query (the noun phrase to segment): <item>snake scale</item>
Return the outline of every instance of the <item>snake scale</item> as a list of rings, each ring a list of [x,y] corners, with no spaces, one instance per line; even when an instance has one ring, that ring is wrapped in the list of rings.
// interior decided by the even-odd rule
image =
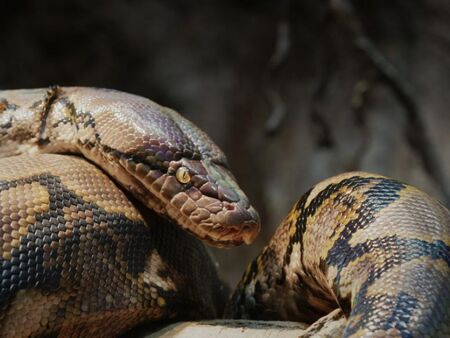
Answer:
[[[339,307],[348,319],[344,337],[450,337],[450,213],[443,205],[416,188],[382,176],[360,172],[346,173],[323,181],[304,194],[278,228],[270,242],[250,265],[226,305],[227,290],[218,277],[215,266],[203,244],[226,248],[253,241],[260,228],[259,217],[229,171],[225,156],[209,137],[175,112],[141,97],[106,89],[54,87],[47,89],[0,91],[0,337],[52,336],[67,337],[106,337],[117,336],[143,322],[175,318],[182,319],[218,318],[225,308],[225,317],[301,321],[310,323]]]

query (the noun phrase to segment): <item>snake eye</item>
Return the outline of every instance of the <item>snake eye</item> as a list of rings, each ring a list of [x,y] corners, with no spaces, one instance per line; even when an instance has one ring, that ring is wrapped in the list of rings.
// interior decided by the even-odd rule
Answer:
[[[191,176],[188,169],[185,167],[179,167],[176,172],[176,177],[179,182],[185,184],[191,181]]]

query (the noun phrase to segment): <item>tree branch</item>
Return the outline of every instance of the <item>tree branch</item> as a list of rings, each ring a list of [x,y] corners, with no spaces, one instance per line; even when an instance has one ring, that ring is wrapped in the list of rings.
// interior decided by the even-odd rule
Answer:
[[[406,133],[407,138],[410,144],[417,152],[425,169],[441,189],[446,204],[450,206],[450,188],[447,183],[447,179],[426,129],[425,124],[415,99],[414,91],[411,85],[377,47],[373,41],[367,36],[362,27],[360,20],[356,14],[351,1],[347,0],[330,0],[330,8],[339,20],[338,21],[352,34],[355,46],[362,52],[379,72],[405,109],[407,115],[408,125]]]

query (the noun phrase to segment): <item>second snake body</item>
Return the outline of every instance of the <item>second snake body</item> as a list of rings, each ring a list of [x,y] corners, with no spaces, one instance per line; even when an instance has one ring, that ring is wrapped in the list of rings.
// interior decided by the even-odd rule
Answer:
[[[348,324],[344,333],[344,337],[450,337],[450,212],[441,204],[417,188],[382,176],[361,172],[354,172],[339,175],[323,181],[303,195],[279,227],[270,242],[248,268],[228,305],[227,315],[238,318],[293,320],[311,322],[340,307],[348,319]]]

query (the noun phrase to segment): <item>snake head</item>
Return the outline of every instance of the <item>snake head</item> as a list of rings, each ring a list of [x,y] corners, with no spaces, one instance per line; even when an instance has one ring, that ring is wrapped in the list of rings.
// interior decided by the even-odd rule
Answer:
[[[167,175],[162,175],[152,183],[152,188],[158,191],[167,201],[166,210],[168,215],[184,228],[210,245],[221,247],[228,247],[238,245],[244,242],[248,244],[252,243],[260,229],[258,213],[250,204],[248,199],[239,187],[230,171],[222,164],[214,162],[210,159],[195,160],[183,158],[181,160],[171,162]]]
[[[120,92],[107,90],[96,90],[95,97],[88,100],[83,98],[82,107],[92,115],[87,121],[77,121],[84,124],[85,129],[78,140],[83,154],[98,164],[127,189],[140,199],[144,204],[175,222],[180,226],[211,246],[222,247],[229,247],[252,242],[260,230],[259,216],[229,170],[223,153],[206,134],[176,112],[141,97]],[[70,96],[77,107],[76,90]],[[86,132],[86,126],[92,128],[92,132]],[[95,120],[95,124],[88,121]]]

